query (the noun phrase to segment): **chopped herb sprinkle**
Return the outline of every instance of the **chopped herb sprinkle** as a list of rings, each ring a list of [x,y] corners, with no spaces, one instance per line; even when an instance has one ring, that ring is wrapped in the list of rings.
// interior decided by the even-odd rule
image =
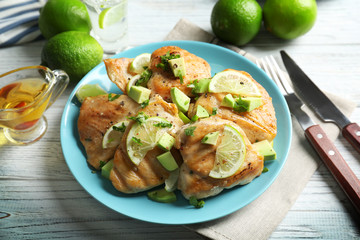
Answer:
[[[194,132],[196,128],[196,126],[191,126],[185,129],[185,135],[190,136],[194,136]]]
[[[126,126],[123,122],[122,125],[118,127],[116,126],[111,127],[114,129],[112,130],[123,132],[125,132],[126,128]]]
[[[190,205],[194,206],[196,208],[200,208],[204,207],[205,203],[203,200],[198,200],[196,197],[192,196],[189,199],[189,201]]]
[[[113,101],[120,97],[120,95],[119,94],[115,94],[113,97],[111,92],[110,94],[109,92],[108,96],[108,100],[111,101]]]
[[[170,69],[169,63],[168,61],[172,59],[180,58],[180,55],[178,54],[172,53],[171,54],[169,50],[165,55],[161,56],[160,57],[161,63],[157,64],[156,66],[157,68],[161,68],[165,71],[169,71]]]
[[[140,124],[144,123],[149,117],[150,116],[148,116],[142,112],[140,112],[137,116],[127,117],[128,119],[133,120]]]
[[[134,137],[133,136],[131,140],[136,143],[140,145],[143,145],[141,141],[141,139]]]
[[[168,127],[168,128],[172,127],[172,123],[164,122],[160,122],[153,125],[156,127],[164,128]]]

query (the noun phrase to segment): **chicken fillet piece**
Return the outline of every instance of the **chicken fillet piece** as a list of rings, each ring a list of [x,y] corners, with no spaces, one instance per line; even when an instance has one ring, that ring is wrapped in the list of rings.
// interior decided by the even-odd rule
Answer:
[[[102,147],[102,143],[103,137],[108,128],[120,121],[127,120],[127,116],[132,116],[137,113],[140,106],[126,95],[122,95],[118,98],[112,101],[108,100],[108,95],[99,95],[101,96],[88,97],[84,100],[81,106],[78,121],[78,131],[80,136],[80,140],[84,147],[87,155],[87,162],[97,170],[100,166],[100,162],[107,162],[115,155],[116,146],[104,149]]]
[[[230,188],[239,185],[244,185],[251,182],[253,179],[261,174],[263,169],[263,158],[253,147],[242,129],[237,125],[230,121],[221,119],[213,115],[212,117],[203,119],[192,124],[185,125],[181,128],[177,137],[175,147],[179,149],[184,161],[180,169],[180,173],[178,181],[178,188],[187,199],[193,196],[199,199],[216,195],[226,188]],[[225,125],[229,125],[238,130],[245,140],[246,150],[245,160],[235,174],[229,177],[221,179],[216,179],[209,176],[210,171],[213,169],[216,157],[216,152],[217,148],[221,142],[222,135]],[[202,144],[201,141],[206,134],[217,131],[221,131],[216,145]],[[192,136],[187,136],[184,130],[190,126],[196,127]]]
[[[136,166],[130,159],[127,153],[127,149],[126,138],[134,122],[131,122],[127,128],[124,134],[120,145],[117,149],[114,157],[113,168],[110,173],[110,179],[114,187],[119,191],[125,193],[135,193],[147,190],[162,184],[168,178],[170,173],[160,164],[156,157],[165,152],[157,147],[147,152],[143,160]],[[149,105],[139,111],[150,117],[160,117],[165,119],[172,123],[172,127],[167,132],[175,138],[177,132],[183,124],[183,123],[178,116],[178,110],[175,104],[166,102],[158,95],[156,95],[150,99]],[[173,148],[171,151],[179,166],[181,165],[182,161],[181,157],[177,149]]]

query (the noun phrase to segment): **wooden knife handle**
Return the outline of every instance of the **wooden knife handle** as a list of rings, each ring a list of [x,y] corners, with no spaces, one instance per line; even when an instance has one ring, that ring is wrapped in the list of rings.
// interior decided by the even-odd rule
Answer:
[[[343,128],[342,133],[345,139],[346,138],[349,143],[351,143],[354,148],[360,153],[360,126],[356,123],[352,123]]]
[[[352,203],[355,207],[358,213],[360,213],[360,181],[353,172],[340,154],[336,148],[319,125],[314,125],[305,130],[305,135],[330,171],[337,181]]]

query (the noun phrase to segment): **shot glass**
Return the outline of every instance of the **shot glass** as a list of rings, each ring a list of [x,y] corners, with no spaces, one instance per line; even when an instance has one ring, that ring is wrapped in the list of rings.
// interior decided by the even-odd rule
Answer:
[[[105,54],[113,54],[121,51],[127,46],[128,42],[128,33],[127,10],[127,0],[83,0],[87,8],[90,18],[92,26],[92,29],[90,33],[100,44],[103,48]]]
[[[2,127],[6,138],[11,142],[17,144],[30,144],[40,139],[45,133],[47,129],[47,121],[43,114],[56,100],[63,92],[69,83],[69,77],[63,70],[51,70],[43,66],[30,66],[16,69],[0,75],[0,128]]]

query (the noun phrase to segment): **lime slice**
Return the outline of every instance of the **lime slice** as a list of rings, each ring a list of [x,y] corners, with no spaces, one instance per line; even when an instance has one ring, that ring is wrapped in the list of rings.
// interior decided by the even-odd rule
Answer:
[[[171,124],[166,120],[159,117],[150,117],[140,124],[141,123],[136,122],[131,128],[126,139],[128,156],[135,165],[139,165],[142,160],[145,156],[147,152],[153,149],[157,144],[157,143],[163,134],[168,131],[170,127],[160,127],[161,123]]]
[[[114,24],[115,23],[122,20],[123,17],[125,17],[126,5],[126,1],[123,1],[123,2],[115,6],[107,8],[100,13],[99,18],[99,26],[102,30],[103,29]]]
[[[209,92],[213,92],[215,93],[222,92],[235,94],[243,96],[252,96],[261,97],[261,93],[255,83],[246,75],[238,71],[228,70],[230,71],[224,71],[216,74],[212,79],[209,85]]]
[[[78,100],[82,103],[86,97],[96,96],[108,93],[97,84],[87,84],[80,87],[75,94]]]
[[[244,140],[241,134],[234,128],[228,125],[224,127],[223,137],[219,146],[216,151],[216,157],[213,169],[211,170],[209,175],[210,177],[220,179],[229,177],[236,173],[236,172],[241,166],[245,158],[246,148]]]
[[[134,73],[140,74],[141,73],[148,67],[149,67],[150,63],[151,54],[149,53],[144,53],[135,57],[130,66],[129,70]]]
[[[127,94],[129,94],[130,90],[132,86],[135,86],[135,83],[140,79],[141,75],[140,74],[136,74],[138,75],[133,76],[129,81],[127,84],[126,89]]]
[[[117,123],[111,126],[106,132],[103,138],[102,145],[102,146],[104,149],[118,146],[120,144],[121,140],[122,137],[129,122],[125,120]]]

